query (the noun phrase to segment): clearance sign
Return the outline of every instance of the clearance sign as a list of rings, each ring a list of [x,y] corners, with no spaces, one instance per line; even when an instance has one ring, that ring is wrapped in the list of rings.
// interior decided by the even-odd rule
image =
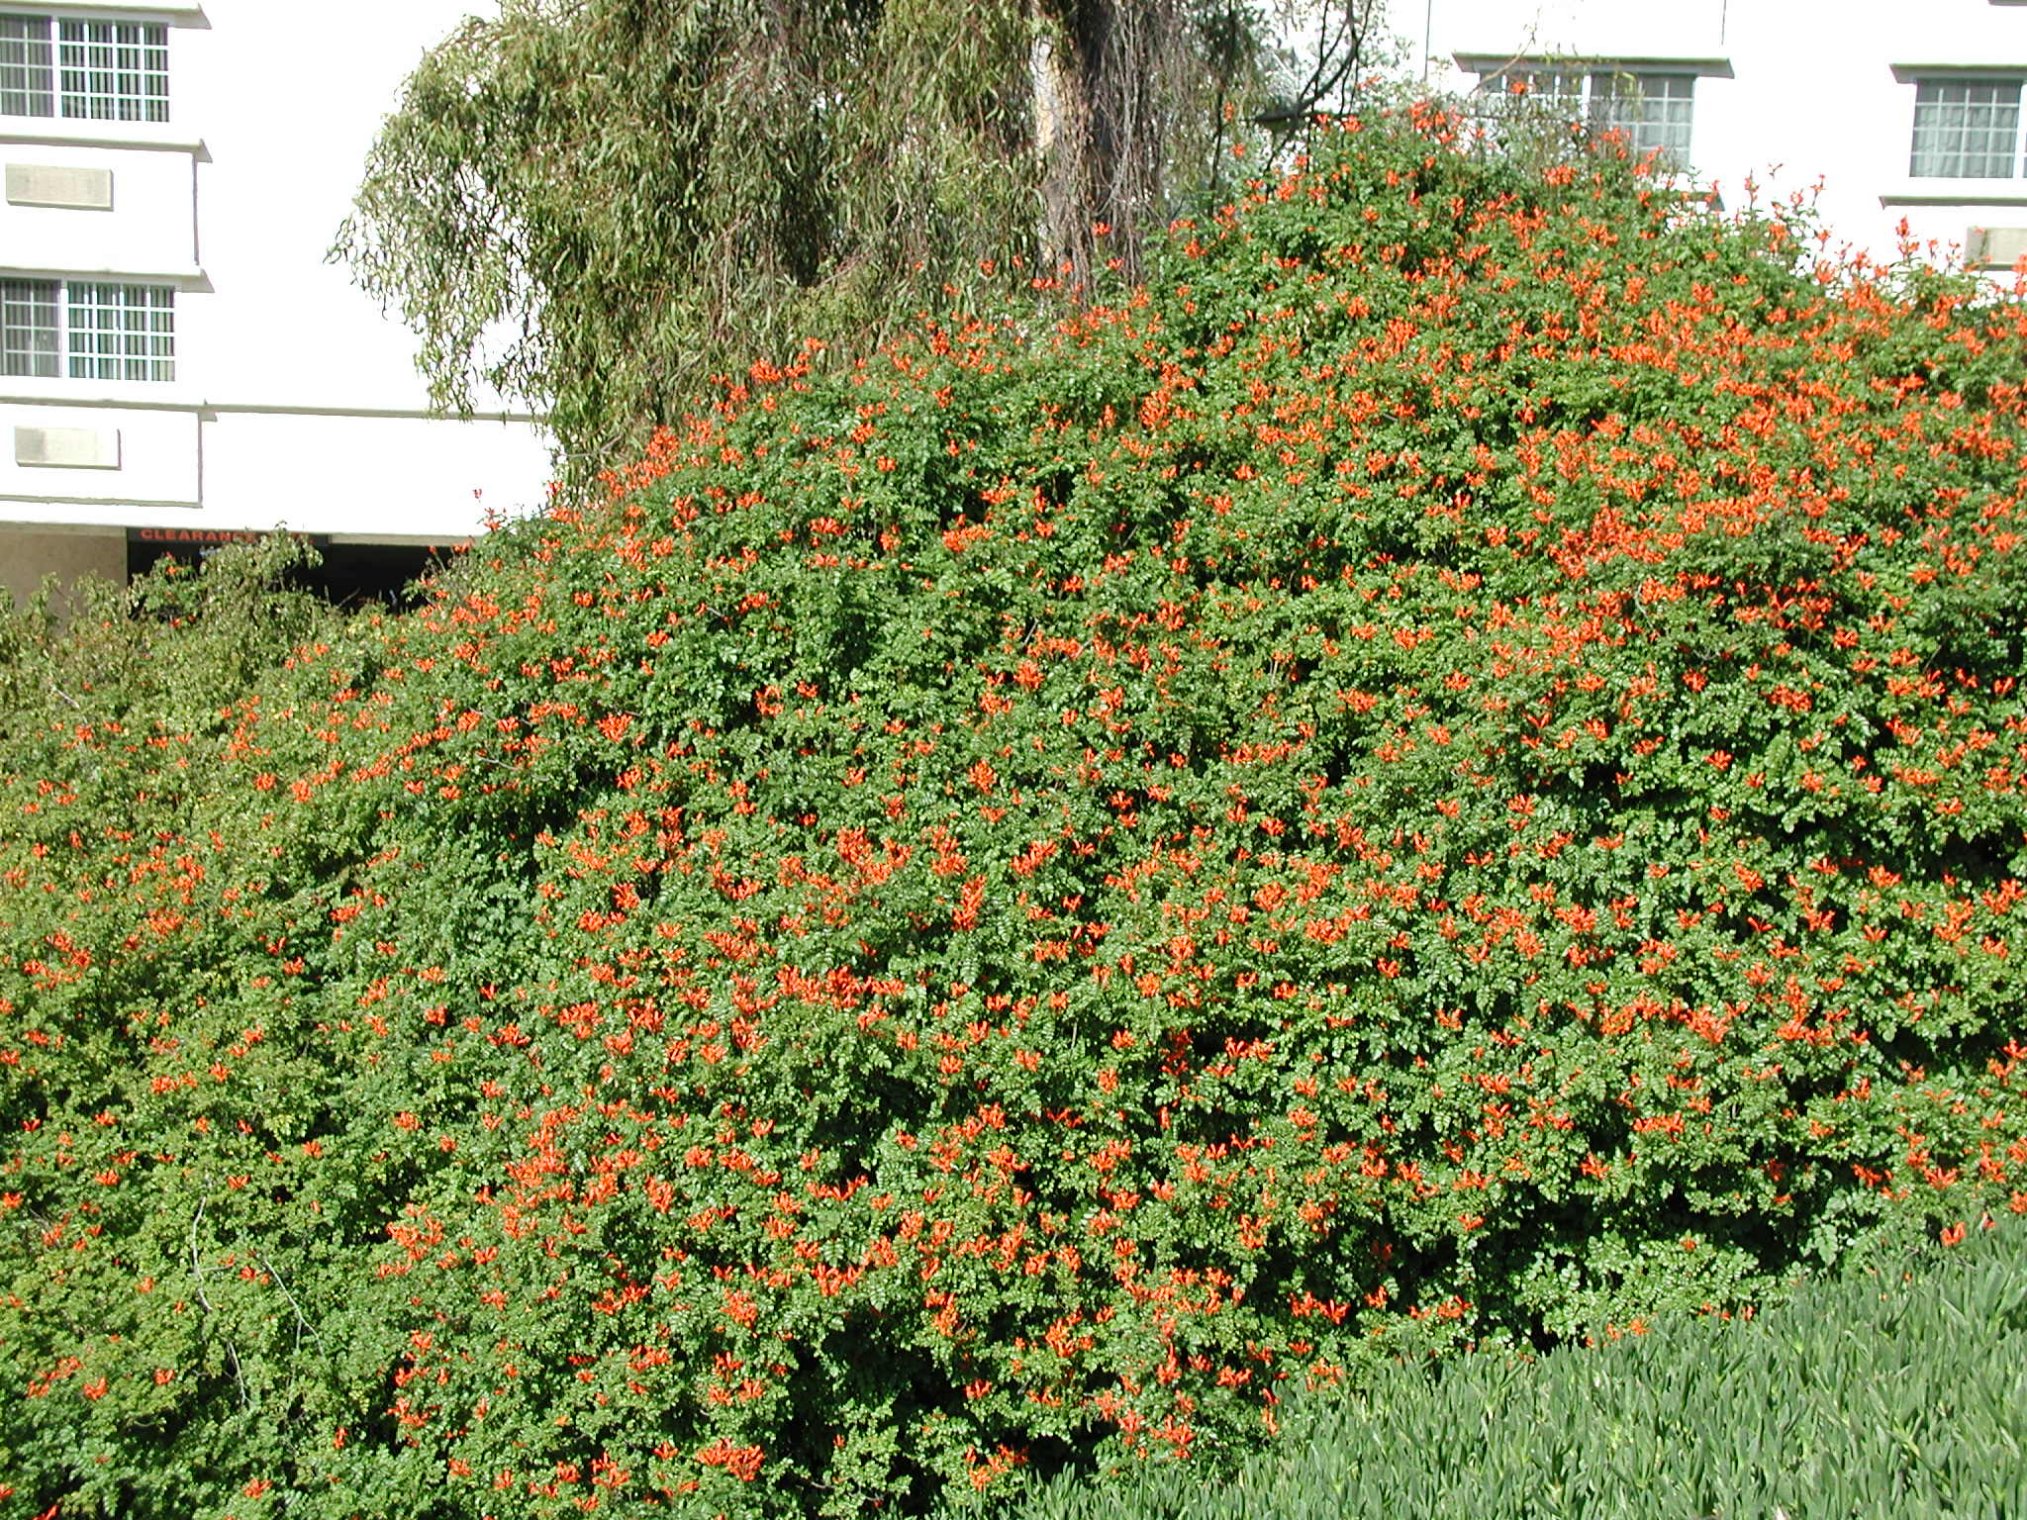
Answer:
[[[172,548],[180,547],[201,550],[232,543],[256,541],[268,535],[263,531],[174,527],[141,527],[127,529],[128,544],[151,545]],[[296,535],[315,547],[326,547],[326,541],[323,535]]]

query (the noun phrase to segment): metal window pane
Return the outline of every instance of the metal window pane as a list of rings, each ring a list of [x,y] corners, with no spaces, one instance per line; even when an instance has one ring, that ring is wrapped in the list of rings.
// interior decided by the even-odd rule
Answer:
[[[102,22],[65,19],[59,27],[59,73],[63,117],[77,119],[166,122],[168,118],[167,26],[133,22]]]
[[[1523,135],[1549,133],[1537,150],[1559,140],[1566,146],[1583,122],[1584,70],[1536,64],[1513,65],[1482,77],[1472,99],[1473,114],[1488,144],[1509,148]]]
[[[59,340],[58,281],[0,281],[0,372],[7,376],[57,377]]]
[[[1694,75],[1648,72],[1600,71],[1591,76],[1591,118],[1594,131],[1623,133],[1636,158],[1656,154],[1661,167],[1680,170],[1689,163],[1693,106]]]
[[[174,377],[173,289],[166,287],[100,282],[72,282],[68,287],[68,372],[71,378],[140,381],[171,381]]]
[[[50,18],[42,16],[0,14],[0,115],[25,116],[53,116],[55,103]]]
[[[1573,121],[1581,118],[1584,76],[1581,70],[1543,66],[1515,66],[1487,76],[1478,87],[1478,93],[1488,104],[1500,109],[1538,111],[1551,114],[1566,110]]]
[[[2018,80],[1930,79],[1918,81],[1910,172],[1913,177],[2012,178],[2018,174],[2017,144],[2022,86]]]

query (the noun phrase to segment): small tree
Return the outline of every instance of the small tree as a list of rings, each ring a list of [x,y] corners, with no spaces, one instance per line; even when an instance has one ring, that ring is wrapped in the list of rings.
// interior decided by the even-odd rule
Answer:
[[[1333,0],[1308,6],[1319,55],[1300,69],[1267,46],[1276,18],[1237,0],[981,0],[962,14],[926,0],[506,0],[496,20],[470,20],[423,60],[373,150],[356,204],[334,248],[366,290],[398,308],[422,340],[418,362],[439,405],[462,410],[485,388],[546,411],[561,445],[583,470],[613,462],[653,424],[672,420],[711,373],[790,353],[806,336],[873,338],[1009,267],[1076,284],[1111,257],[1135,269],[1142,240],[1195,188],[1213,184],[1237,123],[1261,112],[1301,120],[1350,78],[1370,30],[1375,0]]]

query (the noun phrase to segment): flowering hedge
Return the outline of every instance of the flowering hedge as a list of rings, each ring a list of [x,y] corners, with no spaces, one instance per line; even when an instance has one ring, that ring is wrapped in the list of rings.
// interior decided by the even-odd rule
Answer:
[[[764,369],[735,385],[590,507],[495,534],[413,614],[337,622],[250,583],[226,598],[158,582],[174,622],[86,621],[68,643],[9,634],[14,739],[0,852],[0,1241],[0,1513],[542,1515],[656,1507],[693,1515],[910,1513],[1033,1468],[1224,1453],[1262,1439],[1287,1386],[1355,1382],[1386,1359],[1599,1335],[1666,1308],[1728,1306],[1881,1237],[1959,1236],[1982,1212],[2027,1211],[2022,939],[2023,309],[1946,276],[1809,265],[1792,221],[1712,218],[1605,159],[1540,168],[1474,153],[1430,110],[1342,131],[1324,160],[1177,234],[1154,284],[1055,327],[1014,314],[936,324],[840,378]]]

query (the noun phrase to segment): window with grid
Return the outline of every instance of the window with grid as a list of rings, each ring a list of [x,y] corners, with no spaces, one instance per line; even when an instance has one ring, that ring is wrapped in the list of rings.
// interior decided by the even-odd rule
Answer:
[[[1474,93],[1474,113],[1492,136],[1498,136],[1507,124],[1532,120],[1565,119],[1572,123],[1581,120],[1584,77],[1582,70],[1533,65],[1517,65],[1482,76]]]
[[[50,116],[54,114],[54,72],[50,20],[46,17],[0,14],[0,114],[20,116]]]
[[[1917,82],[1910,174],[1915,177],[2012,178],[2021,175],[2021,82],[2016,79],[1924,79]]]
[[[1487,77],[1480,85],[1480,94],[1503,106],[1554,111],[1567,110],[1573,120],[1581,117],[1586,75],[1581,69],[1530,65],[1511,68]]]
[[[169,119],[167,26],[159,23],[68,18],[0,12],[0,115],[59,117],[70,119],[165,122]]]
[[[172,381],[174,377],[174,292],[171,287],[104,281],[0,280],[0,366],[6,375],[130,381]]]
[[[69,377],[76,379],[166,381],[174,379],[173,289],[166,287],[124,283],[74,281],[68,284],[67,356]]]
[[[1615,71],[1594,73],[1591,80],[1591,122],[1594,131],[1624,133],[1636,158],[1657,152],[1663,164],[1676,169],[1688,163],[1693,101],[1693,75]]]
[[[0,371],[7,376],[56,376],[59,372],[60,336],[58,281],[0,281]]]
[[[1622,133],[1638,158],[1657,153],[1664,168],[1680,169],[1688,163],[1693,112],[1694,80],[1693,74],[1529,64],[1519,64],[1486,75],[1477,89],[1495,117],[1559,116],[1596,134]]]

